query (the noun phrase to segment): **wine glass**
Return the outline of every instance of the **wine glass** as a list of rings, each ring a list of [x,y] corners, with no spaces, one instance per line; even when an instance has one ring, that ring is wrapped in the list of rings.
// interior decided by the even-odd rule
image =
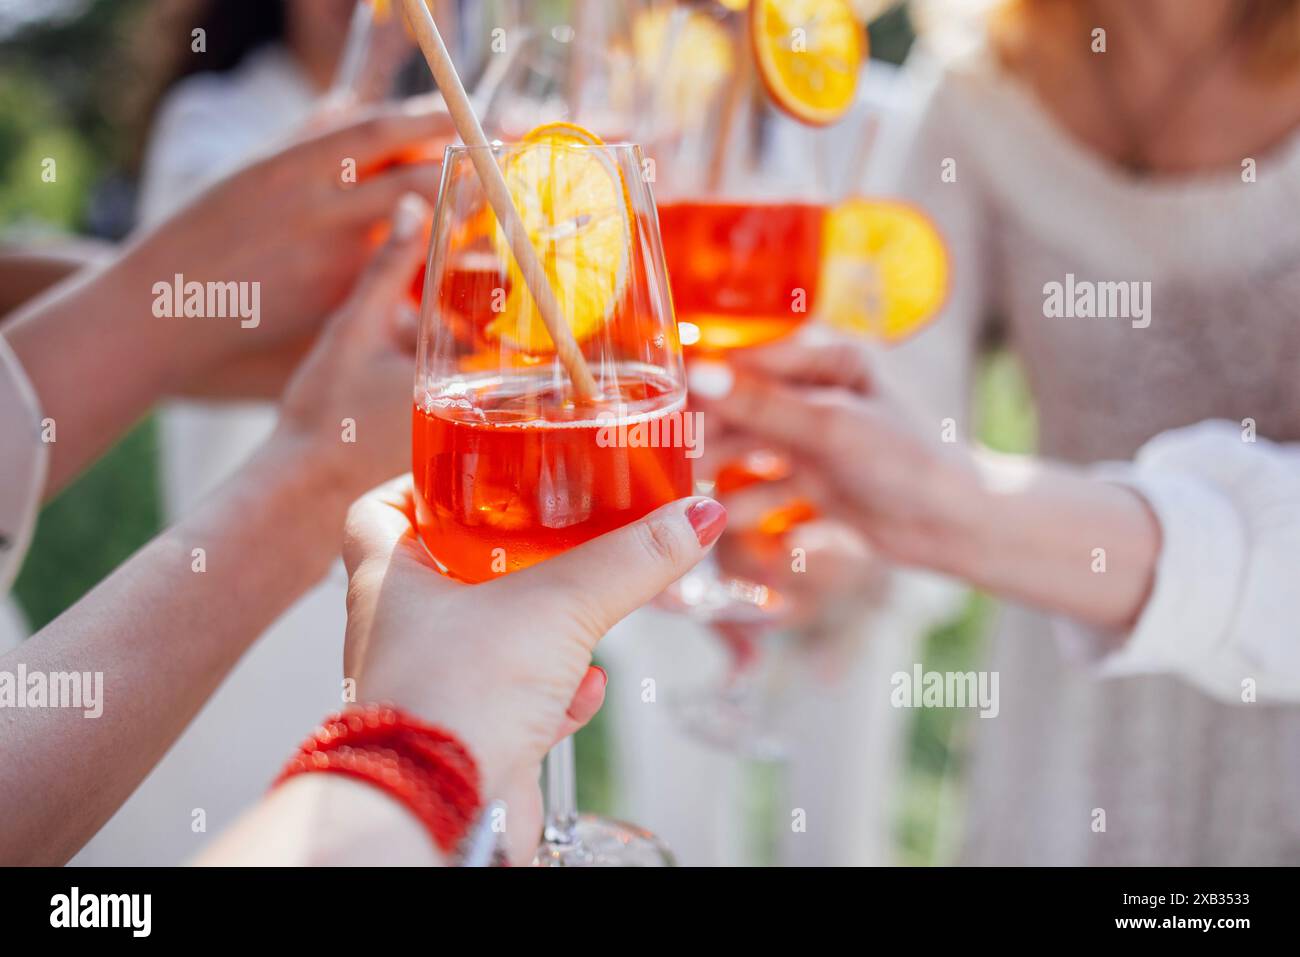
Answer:
[[[518,143],[447,147],[425,276],[414,394],[413,461],[418,534],[441,572],[472,584],[522,569],[640,517],[692,491],[691,453],[683,426],[686,392],[683,362],[668,290],[655,206],[639,147],[627,144],[579,143],[561,133]],[[555,747],[547,763],[547,818],[539,865],[670,865],[672,855],[653,835],[630,824],[576,813],[572,739]],[[516,264],[473,167],[476,151],[487,151],[498,166],[595,387],[594,397],[578,395]],[[645,442],[652,425],[659,441]]]
[[[426,93],[434,89],[433,81],[396,0],[357,0],[349,26],[349,31],[327,97],[328,101],[340,107]],[[455,0],[425,0],[460,74],[473,80],[482,70],[483,44],[480,32],[488,23],[511,24],[509,5],[499,0],[476,0],[475,14],[467,19],[460,3]]]
[[[718,10],[677,10],[670,30],[695,53],[690,63],[693,78],[725,76],[725,82],[712,82],[708,99],[697,94],[682,104],[660,103],[653,110],[655,135],[650,147],[656,162],[661,228],[680,332],[688,357],[691,384],[703,395],[710,383],[731,380],[725,357],[734,350],[763,345],[794,334],[817,314],[825,218],[836,190],[825,132],[792,120],[774,107],[761,84],[750,51],[747,16]],[[779,724],[781,625],[789,606],[766,582],[729,575],[713,555],[668,590],[659,603],[713,627],[729,653],[730,667],[722,685],[676,696],[677,713],[690,732],[714,745],[768,759],[781,756]],[[771,449],[756,449],[721,466],[714,475],[698,475],[700,491],[723,496],[760,482],[781,480],[791,474],[791,461]],[[772,552],[788,529],[818,516],[808,500],[793,499],[764,517],[760,532],[724,533],[724,548]],[[669,79],[661,85],[661,98],[684,98],[685,88]]]
[[[505,140],[514,139],[541,122],[571,122],[590,130],[607,141],[632,139],[644,90],[637,85],[630,34],[634,4],[631,0],[567,0],[527,6],[516,32],[502,39],[474,91],[486,129]]]

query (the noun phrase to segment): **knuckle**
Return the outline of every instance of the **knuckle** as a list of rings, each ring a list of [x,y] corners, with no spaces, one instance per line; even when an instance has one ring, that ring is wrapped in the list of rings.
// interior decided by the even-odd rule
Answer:
[[[825,412],[825,436],[829,445],[835,448],[851,448],[859,441],[863,424],[857,410],[844,401],[836,401],[828,406]]]
[[[635,541],[652,563],[676,567],[685,559],[685,550],[680,539],[670,524],[662,518],[656,517],[643,520],[634,527]]]

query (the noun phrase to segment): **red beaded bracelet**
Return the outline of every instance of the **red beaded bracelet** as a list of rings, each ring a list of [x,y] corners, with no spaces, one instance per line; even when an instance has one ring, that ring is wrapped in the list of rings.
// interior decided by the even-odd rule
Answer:
[[[301,773],[320,771],[342,774],[374,784],[404,804],[420,820],[440,850],[451,854],[475,820],[481,804],[477,766],[464,747],[451,735],[386,705],[369,705],[329,716],[292,758],[275,781],[272,788]]]

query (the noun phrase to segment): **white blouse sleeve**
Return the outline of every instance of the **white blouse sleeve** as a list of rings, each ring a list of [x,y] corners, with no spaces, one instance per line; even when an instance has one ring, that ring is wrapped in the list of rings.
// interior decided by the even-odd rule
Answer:
[[[1144,495],[1159,521],[1163,537],[1152,594],[1133,631],[1118,650],[1096,661],[1103,676],[1174,673],[1226,703],[1300,701],[1300,446],[1247,440],[1241,425],[1215,420],[1161,434],[1143,446],[1134,463],[1111,474]]]
[[[35,393],[19,363],[4,337],[0,334],[0,595],[7,593],[20,567],[31,540],[44,490],[48,463],[48,447],[42,439],[42,417]]]

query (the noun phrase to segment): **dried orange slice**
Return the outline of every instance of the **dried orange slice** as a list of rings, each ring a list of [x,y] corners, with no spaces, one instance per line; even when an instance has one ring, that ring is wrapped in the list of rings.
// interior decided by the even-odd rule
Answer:
[[[935,317],[946,300],[949,283],[949,258],[943,238],[927,216],[907,203],[889,200],[853,198],[828,211],[824,226],[823,260],[818,291],[818,309],[822,319],[839,328],[896,343],[914,333]]]
[[[523,138],[521,147],[507,157],[502,171],[525,232],[536,250],[563,316],[578,343],[592,336],[612,316],[627,286],[632,241],[630,204],[619,169],[598,136],[574,124],[552,123],[536,128]],[[536,354],[549,353],[555,347],[498,226],[497,243],[507,267],[508,287],[502,314],[486,326],[487,336],[502,340],[521,351]]]
[[[850,108],[856,95],[860,70],[867,48],[866,36],[848,0],[753,0],[750,6],[752,44],[760,76],[774,102],[796,119],[811,125],[827,125],[841,118]]]

